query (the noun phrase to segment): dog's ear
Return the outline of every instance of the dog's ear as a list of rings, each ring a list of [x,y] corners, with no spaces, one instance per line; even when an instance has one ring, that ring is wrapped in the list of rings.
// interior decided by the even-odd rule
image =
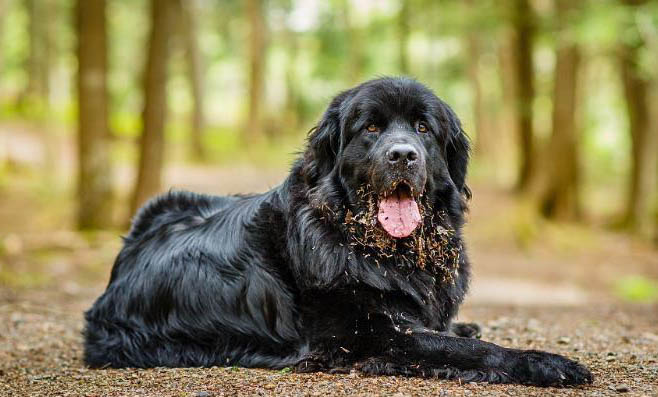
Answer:
[[[462,194],[469,200],[471,196],[471,191],[465,182],[470,154],[470,145],[469,138],[463,130],[459,119],[454,112],[448,105],[444,104],[441,119],[442,128],[446,131],[447,136],[446,145],[446,157],[450,176],[453,182],[461,194]]]
[[[349,90],[340,94],[333,99],[317,126],[310,131],[308,138],[308,146],[304,158],[304,174],[307,182],[314,183],[323,177],[329,174],[335,166],[340,151],[341,133],[341,116],[348,100],[353,96],[354,90]]]

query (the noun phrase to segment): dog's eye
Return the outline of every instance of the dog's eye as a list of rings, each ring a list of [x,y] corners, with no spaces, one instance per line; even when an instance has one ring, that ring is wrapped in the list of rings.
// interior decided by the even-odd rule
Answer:
[[[427,133],[429,130],[426,124],[421,122],[420,121],[417,125],[417,132],[422,133]]]
[[[371,133],[375,133],[379,132],[379,128],[374,124],[371,124],[366,127],[366,130]]]

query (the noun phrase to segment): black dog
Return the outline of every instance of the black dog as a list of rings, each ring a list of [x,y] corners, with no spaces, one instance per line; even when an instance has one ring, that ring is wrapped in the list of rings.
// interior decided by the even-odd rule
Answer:
[[[515,350],[470,338],[479,332],[477,326],[451,323],[467,290],[470,268],[460,231],[470,192],[465,182],[470,145],[454,112],[422,84],[406,78],[383,78],[364,83],[337,96],[309,137],[307,147],[282,185],[261,195],[213,197],[188,193],[169,193],[153,200],[139,211],[113,268],[107,289],[86,314],[85,360],[91,367],[178,367],[222,365],[341,372],[357,369],[361,373],[434,377],[486,382],[565,386],[592,382],[588,369],[564,357],[544,352]]]

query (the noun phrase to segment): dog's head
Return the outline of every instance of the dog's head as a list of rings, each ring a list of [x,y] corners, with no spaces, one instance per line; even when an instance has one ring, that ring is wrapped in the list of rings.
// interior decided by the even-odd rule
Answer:
[[[401,238],[410,236],[423,219],[419,207],[421,197],[433,207],[442,206],[448,213],[461,215],[463,199],[471,195],[465,183],[469,153],[469,143],[454,112],[425,86],[409,78],[381,78],[367,82],[340,94],[332,101],[319,124],[311,132],[304,162],[304,173],[315,201],[326,201],[338,188],[347,200],[346,206],[357,208],[366,205],[360,192],[366,187],[377,197],[377,220],[390,237]]]

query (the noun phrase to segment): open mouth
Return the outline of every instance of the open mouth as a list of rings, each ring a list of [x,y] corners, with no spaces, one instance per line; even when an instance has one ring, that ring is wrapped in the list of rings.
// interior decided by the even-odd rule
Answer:
[[[398,238],[408,237],[415,230],[422,220],[417,202],[414,197],[414,191],[410,184],[405,181],[401,181],[392,186],[392,188],[380,195],[378,206],[378,220],[386,232],[393,237]]]

